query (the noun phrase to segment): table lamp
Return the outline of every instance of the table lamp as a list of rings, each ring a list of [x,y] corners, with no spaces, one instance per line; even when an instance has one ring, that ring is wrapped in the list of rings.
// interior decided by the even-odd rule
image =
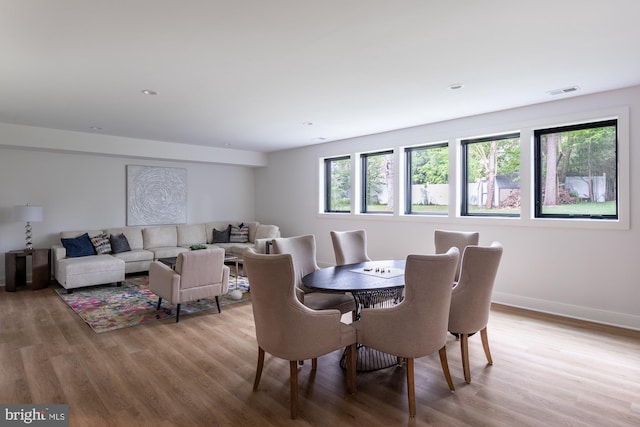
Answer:
[[[31,222],[41,222],[43,219],[43,210],[41,206],[31,206],[28,204],[25,206],[14,206],[13,211],[13,216],[16,221],[26,222],[25,230],[26,236],[25,238],[26,242],[26,250],[33,250],[32,241],[32,233]]]

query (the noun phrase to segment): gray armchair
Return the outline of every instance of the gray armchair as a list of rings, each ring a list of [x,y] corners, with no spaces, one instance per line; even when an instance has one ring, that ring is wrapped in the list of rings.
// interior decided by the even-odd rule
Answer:
[[[479,244],[479,232],[466,232],[442,230],[434,230],[434,237],[435,253],[438,254],[445,253],[452,247],[457,247],[461,255],[458,261],[454,282],[458,282],[460,272],[462,256],[466,246]]]
[[[343,231],[331,231],[330,234],[334,250],[337,266],[368,261],[371,261],[367,253],[367,239],[366,232],[363,228],[359,230]]]
[[[353,296],[342,293],[331,293],[315,291],[304,286],[301,279],[306,275],[319,269],[316,259],[316,244],[314,235],[302,235],[285,238],[277,238],[272,241],[272,253],[277,254],[291,254],[293,262],[296,288],[296,293],[300,301],[306,306],[315,310],[332,309],[338,309],[342,314],[356,311],[356,304]]]
[[[301,360],[312,359],[312,369],[316,370],[318,357],[342,348],[347,348],[347,384],[349,392],[355,393],[355,372],[356,330],[351,326],[341,322],[341,313],[336,310],[313,310],[302,304],[295,295],[295,272],[292,254],[269,255],[259,254],[249,248],[244,254],[244,260],[251,285],[252,303],[258,348],[258,358],[253,390],[257,390],[264,364],[265,353],[290,361],[290,410],[291,418],[296,418],[297,414],[298,387],[297,382],[298,369],[297,362]]]
[[[172,304],[177,304],[176,313],[176,322],[179,322],[180,307],[182,303],[207,298],[215,297],[218,310],[220,313],[219,295],[223,295],[228,291],[229,273],[229,267],[224,265],[224,249],[218,248],[190,251],[178,254],[174,270],[159,261],[151,262],[149,270],[149,286],[151,291],[159,296],[157,308],[159,311],[163,298],[167,300]]]
[[[409,255],[406,260],[405,277],[405,299],[397,305],[389,308],[362,309],[359,320],[353,323],[357,330],[358,343],[407,360],[406,370],[409,410],[410,418],[416,415],[414,376],[414,358],[422,357],[438,351],[444,376],[451,391],[455,390],[450,374],[446,354],[447,324],[451,299],[451,287],[459,255],[457,248],[451,248],[446,254],[434,255]]]
[[[467,246],[462,256],[460,279],[452,291],[452,295],[448,329],[452,333],[459,337],[460,341],[464,375],[466,383],[471,383],[469,362],[468,337],[479,331],[487,360],[489,364],[493,364],[490,352],[487,334],[487,325],[490,311],[492,291],[503,251],[502,245],[496,241],[489,246]]]

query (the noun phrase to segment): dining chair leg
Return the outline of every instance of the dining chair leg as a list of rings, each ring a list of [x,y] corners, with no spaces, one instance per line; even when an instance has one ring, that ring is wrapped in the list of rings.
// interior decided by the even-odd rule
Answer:
[[[317,358],[312,358],[312,370],[316,370],[317,368]]]
[[[484,351],[488,362],[488,364],[492,365],[493,363],[490,351],[488,340],[487,331],[487,326],[480,331],[480,333]]]
[[[290,410],[291,418],[294,419],[297,417],[297,397],[298,392],[297,379],[297,365],[296,361],[290,361]]]
[[[414,358],[406,358],[406,367],[407,385],[409,412],[410,417],[413,418],[416,416],[415,389],[414,378]]]
[[[179,321],[179,317],[180,313],[181,304],[177,304],[176,311],[176,323],[180,322]]]
[[[451,391],[455,391],[455,388],[451,378],[450,371],[448,366],[448,362],[446,352],[446,346],[444,346],[439,350],[439,354],[443,372],[444,375],[450,390]]]
[[[468,338],[468,334],[460,334],[461,355],[462,359],[465,382],[468,384],[471,382],[469,362]]]
[[[265,353],[263,349],[259,347],[257,364],[256,371],[253,388],[253,391],[257,391],[258,385],[260,381],[261,375],[263,369]]]
[[[161,306],[162,298],[160,298],[158,299],[157,310],[160,310]]]
[[[219,313],[221,313],[221,308],[219,300],[219,296],[216,295],[215,298],[216,303],[217,307]]]
[[[347,373],[347,384],[348,392],[352,394],[356,393],[357,390],[356,379],[357,349],[356,344],[351,344],[347,349],[346,367]]]

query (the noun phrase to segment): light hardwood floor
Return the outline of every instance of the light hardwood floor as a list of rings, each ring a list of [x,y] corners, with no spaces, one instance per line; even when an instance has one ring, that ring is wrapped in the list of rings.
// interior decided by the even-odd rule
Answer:
[[[97,335],[61,301],[51,285],[48,289],[0,294],[0,403],[23,404],[70,404],[70,426],[343,426],[443,425],[447,426],[640,426],[640,333],[497,306],[493,309],[488,329],[494,366],[487,366],[479,336],[470,337],[471,384],[464,383],[458,342],[451,336],[447,344],[449,363],[457,392],[450,394],[443,376],[437,354],[415,360],[417,417],[409,420],[404,367],[394,367],[375,372],[358,374],[358,393],[347,395],[344,373],[339,367],[340,351],[320,358],[317,371],[312,373],[310,361],[299,368],[299,419],[289,420],[288,362],[267,355],[259,391],[251,392],[257,353],[250,302],[224,307],[221,315],[213,311],[183,316],[177,325],[172,319]]]

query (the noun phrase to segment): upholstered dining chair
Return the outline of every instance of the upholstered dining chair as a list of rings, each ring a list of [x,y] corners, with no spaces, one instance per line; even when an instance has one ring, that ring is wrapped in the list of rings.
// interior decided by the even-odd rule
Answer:
[[[458,262],[454,282],[458,282],[460,272],[462,255],[466,246],[471,245],[479,245],[479,232],[467,232],[443,230],[436,229],[434,232],[434,237],[435,253],[437,254],[446,253],[450,247],[457,247],[461,255]]]
[[[342,348],[347,348],[347,384],[349,393],[356,393],[355,375],[356,330],[352,326],[341,322],[341,313],[336,310],[312,310],[301,303],[295,295],[295,272],[292,254],[269,255],[256,253],[254,249],[247,249],[244,253],[244,260],[251,285],[252,303],[258,348],[258,358],[253,390],[257,390],[264,364],[265,353],[290,361],[290,418],[296,418],[297,414],[298,389],[297,380],[298,372],[297,361],[308,359],[312,359],[312,369],[316,370],[318,357]]]
[[[366,230],[362,229],[357,230],[343,231],[330,231],[330,234],[334,250],[337,266],[368,261],[371,261],[367,253],[367,239]]]
[[[176,311],[176,322],[179,322],[180,308],[182,303],[207,298],[215,297],[219,313],[221,309],[218,296],[224,294],[228,291],[229,279],[229,267],[224,265],[224,248],[212,248],[211,249],[190,251],[178,254],[175,266],[175,270],[159,261],[153,261],[149,268],[149,286],[151,291],[159,297],[157,307],[158,311],[164,298],[172,304],[177,304]]]
[[[294,278],[296,286],[296,293],[300,301],[309,308],[317,310],[330,309],[337,309],[343,314],[356,311],[356,303],[353,296],[342,293],[332,293],[315,291],[304,286],[301,279],[306,275],[319,269],[316,259],[316,244],[314,235],[301,235],[290,237],[272,239],[271,252],[275,254],[291,254],[294,267]]]
[[[449,371],[446,353],[447,325],[451,300],[451,287],[460,252],[453,246],[446,254],[432,255],[409,255],[406,260],[405,275],[405,299],[397,305],[387,308],[362,309],[359,320],[353,323],[357,331],[358,343],[398,357],[406,360],[407,391],[410,417],[415,417],[416,411],[414,377],[414,359],[428,355],[438,351],[444,376],[451,391],[455,390]]]
[[[481,342],[489,365],[493,364],[488,341],[487,328],[491,303],[491,297],[494,284],[503,251],[502,245],[498,242],[494,242],[489,246],[467,246],[463,253],[461,266],[460,279],[453,289],[452,295],[448,329],[452,333],[457,336],[460,341],[461,353],[465,383],[471,383],[468,344],[468,337],[480,330]]]

